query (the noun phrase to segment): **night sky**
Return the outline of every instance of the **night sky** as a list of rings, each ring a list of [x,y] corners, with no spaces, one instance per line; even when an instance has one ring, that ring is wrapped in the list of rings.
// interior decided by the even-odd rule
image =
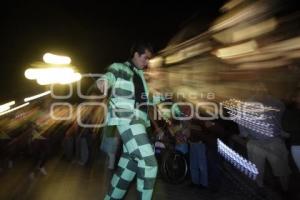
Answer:
[[[85,1],[53,1],[46,3],[39,2],[31,3],[27,1],[19,1],[5,5],[1,4],[1,58],[0,62],[1,68],[1,85],[0,104],[15,99],[22,98],[43,92],[44,88],[36,85],[38,84],[34,81],[27,80],[24,76],[24,72],[29,66],[29,64],[35,61],[42,61],[42,57],[45,52],[50,52],[68,55],[72,58],[72,64],[76,65],[81,73],[94,72],[103,72],[105,67],[113,62],[126,60],[128,56],[128,52],[133,41],[139,39],[150,41],[153,45],[156,52],[165,47],[170,39],[187,24],[195,19],[198,19],[199,27],[204,30],[208,27],[209,23],[217,16],[219,7],[223,4],[224,0],[202,0],[198,4],[187,1],[169,2],[161,3],[150,1],[136,1],[124,2],[126,1],[110,1],[110,3],[93,3]]]

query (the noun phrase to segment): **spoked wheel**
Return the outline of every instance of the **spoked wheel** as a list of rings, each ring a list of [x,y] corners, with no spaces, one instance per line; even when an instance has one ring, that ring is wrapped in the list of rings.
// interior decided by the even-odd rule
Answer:
[[[173,151],[164,151],[162,157],[161,156],[160,172],[164,180],[170,183],[177,184],[178,184],[184,181],[187,175],[188,167],[187,162],[183,154],[179,152]]]

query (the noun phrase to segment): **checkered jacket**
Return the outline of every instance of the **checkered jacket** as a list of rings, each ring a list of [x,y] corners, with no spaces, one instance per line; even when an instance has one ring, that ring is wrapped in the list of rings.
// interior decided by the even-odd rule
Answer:
[[[130,116],[134,114],[138,113],[139,118],[143,119],[147,127],[151,125],[147,114],[135,108],[135,89],[133,79],[134,72],[131,70],[129,61],[124,63],[114,63],[109,66],[107,71],[104,76],[99,79],[106,80],[108,84],[108,88],[111,89],[111,93],[109,101],[108,110],[108,114],[106,118],[107,125],[120,125],[125,124],[130,122]],[[149,102],[149,92],[147,84],[145,80],[143,70],[137,69],[138,68],[133,68],[137,74],[141,77],[144,87],[145,94],[148,100],[147,105],[153,105],[153,103],[157,103],[161,100],[156,98],[156,102]]]

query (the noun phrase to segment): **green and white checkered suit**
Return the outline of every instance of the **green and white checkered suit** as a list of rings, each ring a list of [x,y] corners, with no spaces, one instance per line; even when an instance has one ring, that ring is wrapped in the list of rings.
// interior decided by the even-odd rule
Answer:
[[[118,168],[111,181],[111,185],[105,199],[123,199],[131,182],[137,174],[137,181],[138,199],[146,200],[151,199],[154,185],[157,173],[157,163],[152,146],[149,141],[145,128],[150,126],[150,121],[147,114],[135,107],[135,89],[133,81],[133,72],[130,68],[130,62],[125,63],[115,63],[110,66],[106,74],[101,79],[106,80],[111,91],[107,119],[107,126],[116,126],[123,142],[123,153],[118,164]],[[147,98],[148,100],[148,88],[143,73],[143,71],[136,68],[133,68],[141,78]]]

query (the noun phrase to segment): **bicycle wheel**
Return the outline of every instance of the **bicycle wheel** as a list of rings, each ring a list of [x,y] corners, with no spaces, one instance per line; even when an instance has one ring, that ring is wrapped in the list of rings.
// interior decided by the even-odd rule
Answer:
[[[182,153],[174,151],[165,151],[162,156],[161,164],[160,169],[160,173],[162,174],[162,178],[169,183],[178,184],[184,181],[187,175],[188,168],[186,159]]]

